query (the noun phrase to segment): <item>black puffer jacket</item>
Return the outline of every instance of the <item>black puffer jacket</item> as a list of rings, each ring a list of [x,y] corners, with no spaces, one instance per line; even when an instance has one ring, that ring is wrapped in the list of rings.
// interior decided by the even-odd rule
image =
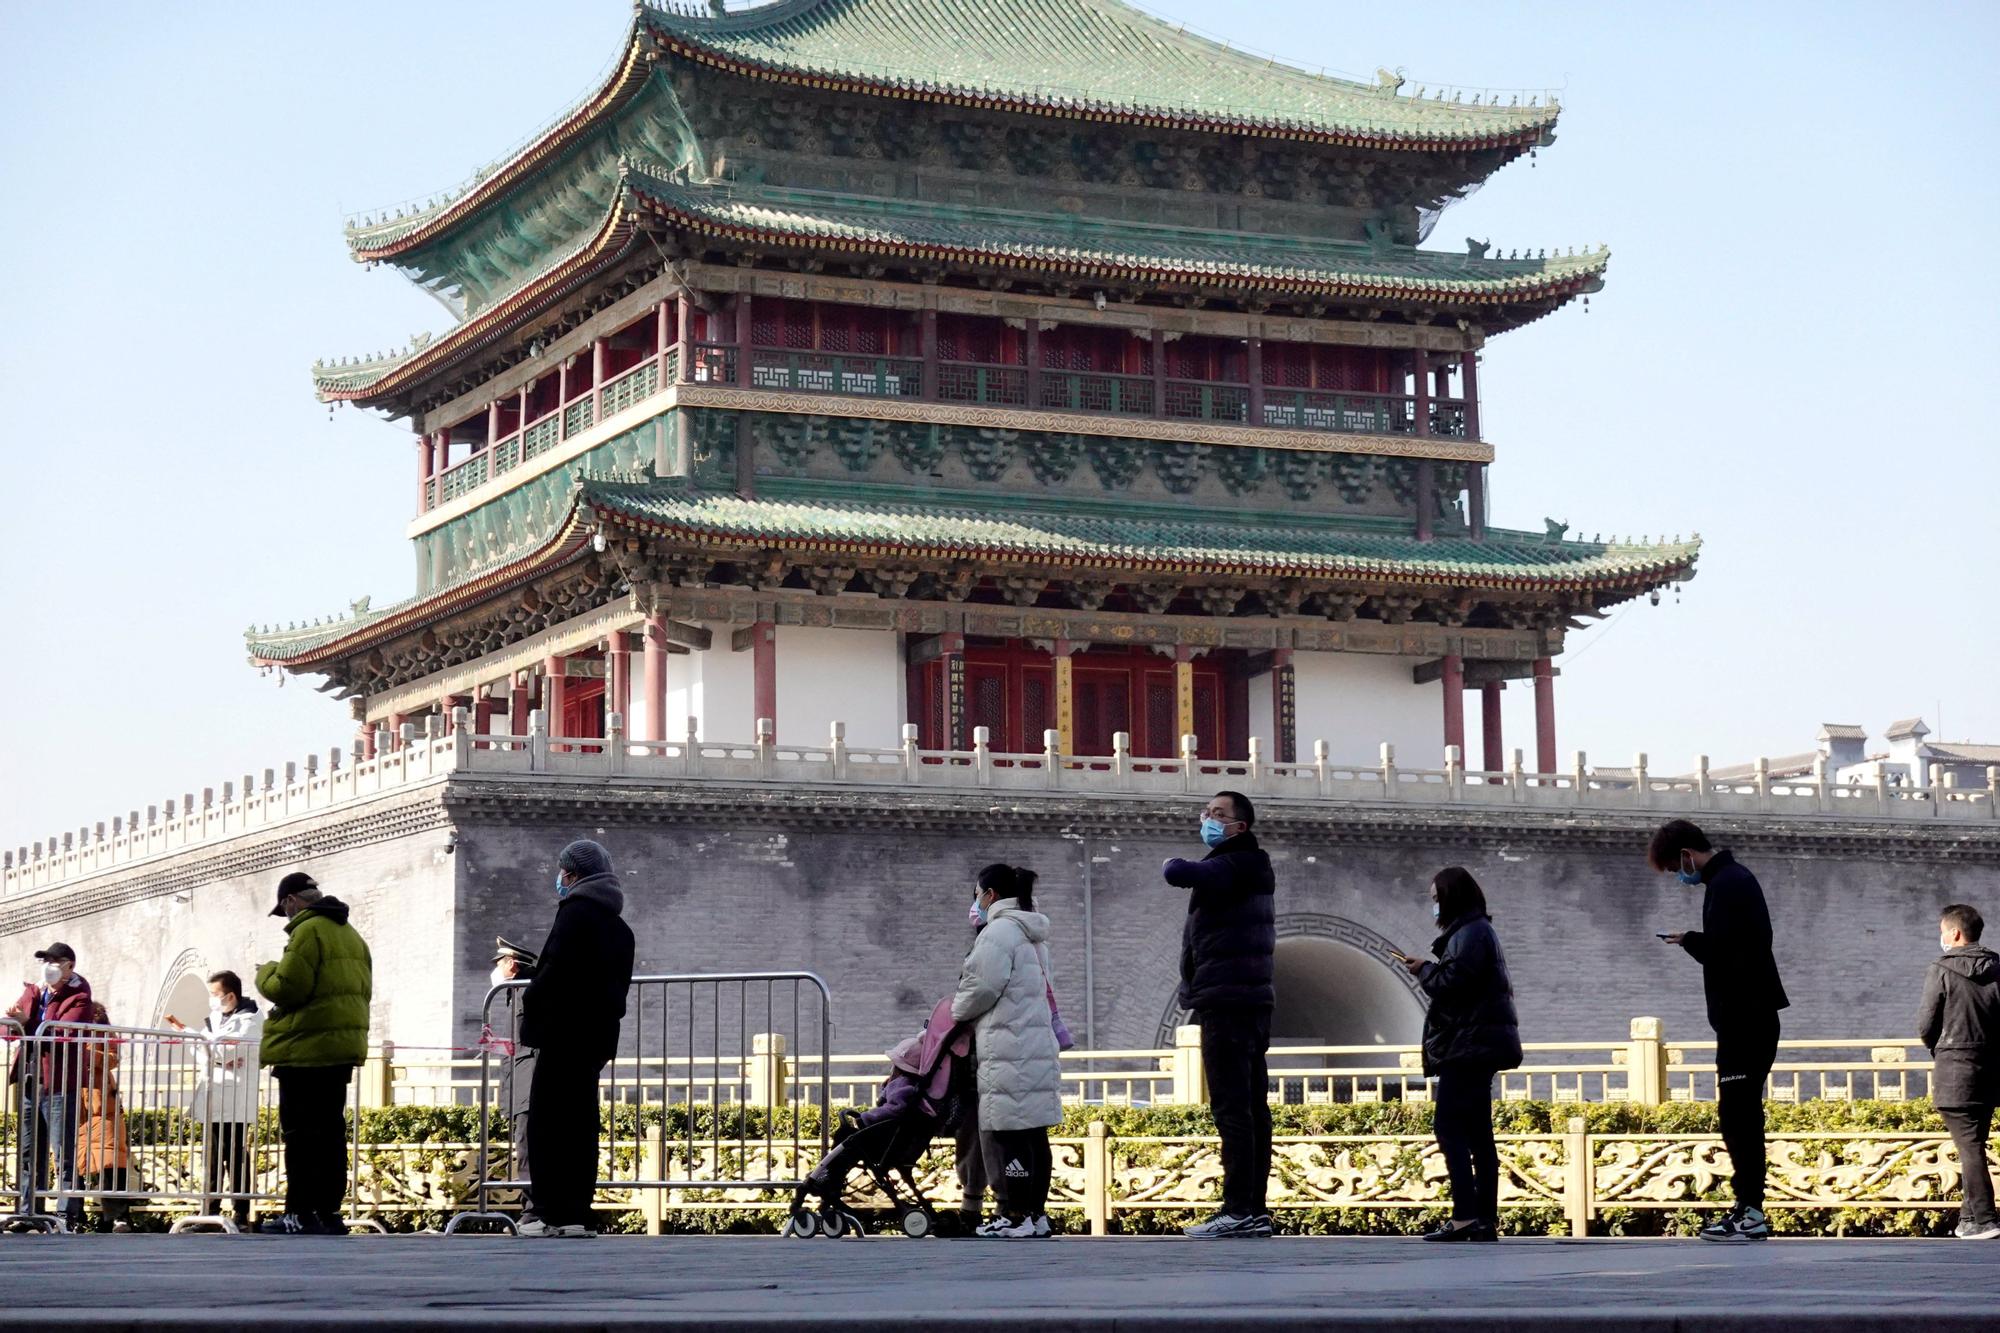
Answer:
[[[540,953],[534,977],[522,996],[521,1041],[546,1059],[601,1063],[615,1055],[635,958],[635,938],[622,918],[623,896],[615,874],[606,873],[581,879],[558,904],[555,921]]]
[[[1275,879],[1269,856],[1260,848],[1254,835],[1247,831],[1221,843],[1200,860],[1170,859],[1162,869],[1167,883],[1192,889],[1183,934],[1179,1004],[1193,1012],[1218,1009],[1271,1007],[1274,1003]]]
[[[1431,947],[1438,961],[1424,964],[1417,974],[1419,983],[1430,999],[1423,1031],[1424,1073],[1429,1077],[1446,1068],[1495,1071],[1518,1067],[1524,1060],[1511,984],[1503,953],[1489,916],[1481,914],[1458,917],[1447,927]]]
[[[1943,1107],[1991,1105],[2000,1100],[2000,957],[1982,945],[1974,944],[1945,951],[1929,968],[1918,1020],[1919,1037],[1935,1056],[1932,1089],[1933,1104]]]

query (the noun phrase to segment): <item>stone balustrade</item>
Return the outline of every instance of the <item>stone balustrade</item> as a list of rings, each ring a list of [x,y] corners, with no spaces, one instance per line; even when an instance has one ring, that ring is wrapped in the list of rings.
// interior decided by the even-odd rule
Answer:
[[[635,741],[614,712],[602,737],[551,737],[542,712],[531,714],[528,735],[474,733],[471,712],[460,709],[449,733],[406,725],[400,738],[378,729],[372,742],[253,774],[155,805],[9,851],[0,858],[0,895],[28,893],[212,842],[260,831],[450,777],[748,783],[1003,791],[1010,795],[1199,796],[1229,786],[1259,799],[1539,812],[1644,812],[1861,821],[2000,822],[2000,767],[1990,767],[1985,788],[1955,786],[1934,766],[1926,786],[1833,783],[1822,760],[1809,778],[1777,778],[1761,758],[1748,779],[1717,780],[1701,755],[1688,775],[1658,774],[1644,753],[1628,767],[1592,767],[1580,750],[1563,773],[1529,772],[1518,748],[1504,772],[1468,769],[1458,746],[1447,747],[1441,768],[1407,767],[1386,743],[1373,763],[1334,762],[1325,741],[1314,741],[1308,761],[1284,763],[1266,758],[1264,741],[1252,737],[1244,760],[1202,760],[1190,734],[1174,758],[1137,757],[1121,731],[1109,756],[1064,754],[1053,729],[1038,754],[993,752],[986,727],[975,728],[969,750],[923,750],[910,724],[896,750],[848,746],[843,722],[833,722],[824,745],[778,742],[770,719],[759,721],[753,741],[699,740],[693,726],[677,741]]]

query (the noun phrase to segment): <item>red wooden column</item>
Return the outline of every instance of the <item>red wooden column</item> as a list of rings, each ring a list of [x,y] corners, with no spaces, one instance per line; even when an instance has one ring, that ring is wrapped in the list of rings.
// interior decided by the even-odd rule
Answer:
[[[664,374],[665,359],[672,345],[672,323],[674,303],[671,299],[663,299],[656,308],[656,332],[655,337],[657,353],[662,369],[660,380],[662,389],[671,377]]]
[[[643,671],[643,696],[646,707],[646,718],[640,740],[663,741],[667,739],[665,727],[668,667],[668,618],[660,612],[647,616],[643,633],[642,663]]]
[[[1024,321],[1023,356],[1026,368],[1027,404],[1031,409],[1040,407],[1040,390],[1042,375],[1040,340],[1040,322],[1038,318],[1031,316]]]
[[[1275,649],[1272,656],[1271,679],[1275,761],[1288,764],[1297,762],[1296,686],[1295,682],[1294,649]]]
[[[684,289],[676,298],[676,333],[678,349],[676,381],[682,383],[692,382],[691,356],[692,348],[691,328],[693,305]]]
[[[770,719],[773,724],[773,736],[775,740],[778,714],[776,663],[775,624],[768,620],[752,625],[753,683],[753,727],[759,719]]]
[[[1552,659],[1545,657],[1535,660],[1533,666],[1537,745],[1537,772],[1554,773],[1557,768]]]
[[[472,724],[474,734],[483,736],[492,733],[492,718],[495,711],[495,702],[491,697],[489,692],[483,689],[474,702]],[[483,749],[490,748],[488,742],[480,741],[475,743],[475,748]]]
[[[1247,341],[1248,416],[1247,424],[1254,426],[1265,426],[1264,412],[1263,342],[1262,337],[1250,337]]]
[[[938,395],[939,359],[938,311],[934,308],[926,308],[921,312],[919,353],[921,360],[920,396],[926,401],[935,401]]]
[[[390,735],[389,747],[392,751],[404,748],[403,734],[402,730],[405,724],[409,722],[411,716],[407,713],[400,712],[391,714],[388,720]]]
[[[526,737],[529,729],[529,715],[533,707],[531,684],[532,676],[531,671],[523,670],[515,673],[509,698],[509,714],[510,732],[517,737]]]
[[[1442,673],[1444,736],[1446,746],[1458,746],[1462,756],[1465,748],[1464,683],[1464,669],[1462,655],[1448,654],[1442,658]]]
[[[1429,459],[1423,459],[1416,464],[1415,473],[1416,536],[1419,541],[1430,541],[1433,537],[1434,512],[1435,466]],[[1430,436],[1429,358],[1427,350],[1420,347],[1413,350],[1414,434],[1421,438]]]
[[[1166,343],[1164,330],[1156,327],[1151,332],[1153,399],[1152,416],[1157,417],[1165,416]]]
[[[1480,685],[1482,723],[1482,767],[1489,772],[1501,772],[1506,770],[1501,704],[1504,681],[1487,681]]]
[[[607,671],[607,711],[620,714],[623,728],[629,738],[631,731],[631,688],[629,640],[625,631],[616,629],[607,637],[605,648]]]
[[[744,388],[753,387],[751,347],[753,335],[752,308],[752,295],[747,291],[738,294],[735,304],[735,340],[737,347],[736,386]]]
[[[1466,439],[1476,440],[1481,438],[1478,413],[1477,372],[1476,374],[1477,356],[1475,351],[1467,350],[1461,354],[1461,393],[1464,405]]]
[[[558,736],[563,734],[566,697],[566,658],[561,655],[553,655],[544,659],[543,674],[545,684],[543,704],[545,715],[545,735]]]

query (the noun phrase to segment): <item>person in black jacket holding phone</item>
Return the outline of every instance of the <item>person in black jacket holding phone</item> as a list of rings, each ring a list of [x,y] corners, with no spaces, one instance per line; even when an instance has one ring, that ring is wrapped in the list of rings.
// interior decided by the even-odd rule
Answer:
[[[1934,1056],[1931,1097],[1952,1136],[1960,1164],[1963,1204],[1955,1234],[1959,1239],[2000,1239],[2000,1218],[1996,1218],[1993,1186],[1986,1151],[1995,1104],[2000,1100],[2000,957],[1979,943],[1983,930],[1983,916],[1970,905],[1954,904],[1941,910],[1939,926],[1940,956],[1928,969],[1918,1021],[1919,1037]]]
[[[1432,946],[1435,961],[1397,955],[1429,998],[1423,1033],[1424,1075],[1434,1080],[1434,1131],[1451,1179],[1453,1217],[1423,1239],[1435,1242],[1492,1242],[1498,1239],[1499,1160],[1492,1125],[1492,1088],[1497,1072],[1521,1065],[1523,1055],[1510,977],[1481,887],[1466,869],[1451,866],[1437,873],[1430,890],[1432,915],[1441,931]]]
[[[1764,1086],[1774,1062],[1780,1033],[1779,1011],[1789,1006],[1772,951],[1773,930],[1766,902],[1757,878],[1726,849],[1715,850],[1702,830],[1689,821],[1676,819],[1663,824],[1650,839],[1648,862],[1657,873],[1673,872],[1684,886],[1703,888],[1702,929],[1661,935],[1667,943],[1677,944],[1702,965],[1707,1017],[1716,1035],[1717,1119],[1732,1165],[1736,1206],[1699,1233],[1707,1241],[1766,1240],[1771,1230],[1764,1211],[1766,1172]]]
[[[544,1225],[535,1233],[553,1237],[596,1236],[593,1211],[599,1144],[599,1078],[615,1053],[635,959],[634,934],[622,919],[623,895],[606,849],[594,841],[579,840],[564,846],[557,859],[555,918],[522,1001],[521,1042],[537,1051],[531,1082],[528,1118],[530,1171],[535,1202]]]

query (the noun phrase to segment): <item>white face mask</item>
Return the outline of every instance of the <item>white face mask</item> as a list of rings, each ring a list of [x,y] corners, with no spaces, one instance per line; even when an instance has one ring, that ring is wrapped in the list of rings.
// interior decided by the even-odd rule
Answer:
[[[212,1016],[220,1016],[224,1013],[223,1002],[220,997],[211,997],[209,1001],[209,1010]]]
[[[43,984],[47,987],[53,988],[63,981],[63,970],[59,964],[51,962],[44,962],[42,969]]]
[[[512,980],[501,967],[495,966],[490,975],[490,981],[493,986],[498,986]]]

